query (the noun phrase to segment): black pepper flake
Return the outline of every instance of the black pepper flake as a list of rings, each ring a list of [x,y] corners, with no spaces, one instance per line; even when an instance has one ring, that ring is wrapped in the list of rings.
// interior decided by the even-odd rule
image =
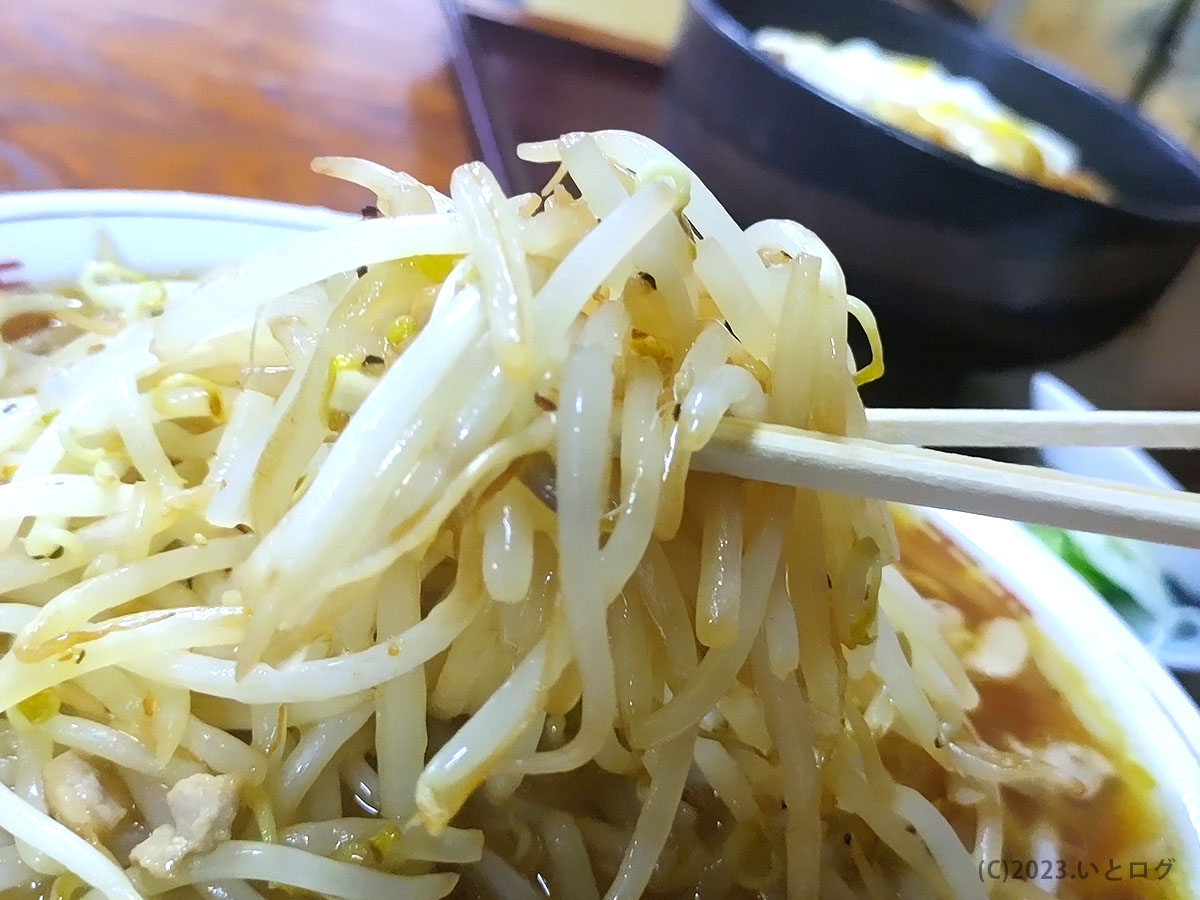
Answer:
[[[644,272],[639,272],[638,274],[642,281],[652,290],[656,290],[657,286],[656,279],[650,273]]]
[[[945,741],[941,735],[937,735],[934,739],[933,743],[936,748],[940,749],[945,747]]]
[[[833,584],[831,576],[827,573],[826,578],[827,587],[832,590]]]
[[[849,833],[845,833],[843,837],[843,841],[847,846],[851,845],[852,841],[852,835]]]
[[[367,205],[362,207],[360,212],[364,219],[380,218],[382,214],[376,205]]]
[[[243,534],[247,534],[252,533],[252,529],[248,524],[240,523],[235,526],[236,530]]]
[[[3,409],[3,414],[10,414],[18,408],[16,402],[5,405]]]
[[[382,366],[385,362],[384,358],[375,354],[368,354],[364,360],[364,366]]]
[[[911,834],[916,834],[916,828],[912,824],[908,824],[904,827],[906,831]]]
[[[553,400],[538,393],[534,393],[534,401],[537,406],[544,411],[549,412],[553,412],[557,410],[557,405]]]
[[[682,408],[681,403],[676,403],[673,408],[672,413],[672,417],[674,421],[678,421],[681,415]]]
[[[368,267],[366,265],[362,265],[357,268],[356,272],[358,277],[360,278],[366,275],[368,271]]]
[[[85,657],[86,653],[86,649],[80,648],[74,660],[77,665],[82,663]]]

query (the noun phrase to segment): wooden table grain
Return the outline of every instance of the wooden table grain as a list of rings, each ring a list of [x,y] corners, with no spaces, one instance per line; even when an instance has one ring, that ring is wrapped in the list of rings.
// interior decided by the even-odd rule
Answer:
[[[444,188],[454,166],[470,158],[470,143],[452,71],[445,24],[436,0],[157,0],[4,0],[0,5],[0,190],[60,188],[178,189],[352,208],[363,203],[363,191],[310,172],[309,159],[324,154],[366,156]]]

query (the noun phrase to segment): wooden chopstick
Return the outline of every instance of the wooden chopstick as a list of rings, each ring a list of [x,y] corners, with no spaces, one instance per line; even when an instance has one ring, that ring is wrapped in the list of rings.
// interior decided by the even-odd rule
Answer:
[[[1200,412],[1099,410],[1074,412],[1002,409],[906,409],[874,408],[867,411],[869,437],[880,442],[929,447],[1020,447],[1085,446],[1200,449]]]
[[[923,506],[964,511],[1014,520],[1196,548],[1200,548],[1200,494],[1142,489],[1038,468],[972,458],[940,451],[886,444],[878,441],[835,436],[735,419],[724,419],[710,442],[692,457],[694,469],[799,487],[865,496]]]

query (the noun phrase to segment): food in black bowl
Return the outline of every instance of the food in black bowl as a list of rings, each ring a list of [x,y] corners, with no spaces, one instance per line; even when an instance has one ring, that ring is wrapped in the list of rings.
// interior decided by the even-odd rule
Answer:
[[[871,302],[889,333],[897,365],[1005,366],[1050,361],[1099,344],[1129,325],[1157,299],[1200,244],[1200,161],[1141,117],[1135,110],[1022,55],[979,30],[880,0],[844,0],[836,5],[813,0],[692,0],[668,74],[670,143],[701,175],[724,185],[723,199],[740,222],[776,217],[798,218],[811,225],[842,259],[850,283]],[[954,77],[973,80],[1021,118],[1053,130],[1078,151],[1079,169],[1105,188],[1102,196],[1080,196],[989,167],[820,89],[753,44],[763,27],[817,34],[832,43],[864,38],[892,53],[935,61]]]
[[[933,59],[893,53],[861,37],[834,44],[817,34],[762,27],[753,37],[754,45],[815,88],[842,103],[939,146],[969,157],[976,163],[1061,191],[1100,200],[1111,198],[1111,187],[1081,166],[1079,148],[1055,130],[1023,117],[1002,104],[976,79],[953,76]]]

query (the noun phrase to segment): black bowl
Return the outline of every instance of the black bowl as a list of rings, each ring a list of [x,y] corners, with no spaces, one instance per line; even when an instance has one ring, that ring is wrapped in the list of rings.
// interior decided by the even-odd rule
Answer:
[[[990,367],[1043,363],[1098,345],[1126,327],[1157,300],[1200,243],[1200,161],[1137,113],[973,28],[882,0],[692,0],[668,71],[667,142],[706,180],[742,224],[770,217],[794,218],[815,230],[843,262],[851,291],[869,302],[882,322],[886,345],[903,359]],[[952,73],[977,79],[1007,106],[1062,133],[1081,149],[1083,165],[1111,184],[1118,198],[1110,205],[1055,191],[988,168],[843,106],[751,47],[752,32],[769,25],[819,33],[835,42],[862,35],[887,49],[937,59]]]

